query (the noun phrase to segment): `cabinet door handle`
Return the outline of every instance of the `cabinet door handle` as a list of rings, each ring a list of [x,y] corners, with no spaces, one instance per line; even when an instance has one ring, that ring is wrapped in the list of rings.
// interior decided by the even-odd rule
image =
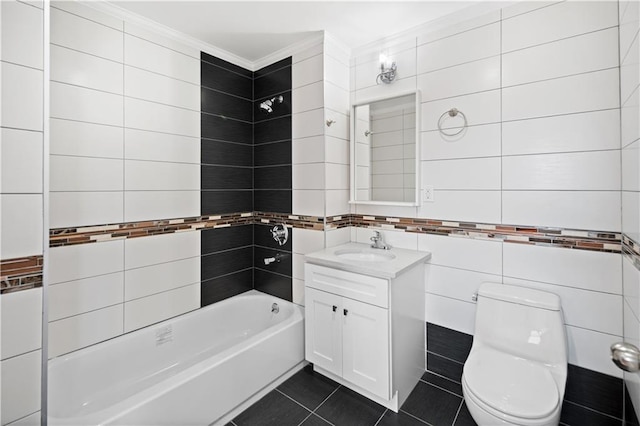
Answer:
[[[332,311],[335,312],[336,312],[337,308],[337,306],[335,305],[332,306]]]
[[[343,315],[346,316],[347,316],[348,312],[348,309],[343,309]]]

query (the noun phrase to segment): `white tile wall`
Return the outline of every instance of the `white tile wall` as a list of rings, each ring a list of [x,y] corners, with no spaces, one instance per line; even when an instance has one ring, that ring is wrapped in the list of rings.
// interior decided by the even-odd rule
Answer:
[[[49,251],[49,279],[51,284],[54,284],[111,273],[120,271],[124,269],[124,241],[110,241],[100,243],[53,247]]]
[[[55,155],[69,155],[106,158],[122,158],[124,142],[123,135],[123,129],[119,127],[74,121],[57,119],[50,119],[50,154]]]
[[[50,86],[51,112],[51,117],[56,118],[79,121],[116,126],[123,126],[123,100],[122,96],[90,89],[74,86],[62,83],[51,82]]]
[[[200,164],[200,138],[164,134],[162,133],[130,129],[125,129],[124,133],[126,142],[124,156],[128,159],[190,163],[195,164]]]
[[[618,67],[618,31],[616,26],[608,29],[546,44],[505,54],[502,58],[502,83],[503,87],[577,74]],[[530,66],[534,63],[538,66]],[[571,52],[570,56],[566,52]]]
[[[122,160],[82,157],[60,156],[52,155],[50,158],[50,165],[51,169],[50,178],[50,189],[53,192],[78,191],[120,191],[124,190],[123,174],[124,165]]]
[[[41,351],[37,350],[11,359],[2,361],[0,365],[2,381],[1,388],[1,402],[2,410],[0,421],[4,424],[12,422],[40,410],[41,374]]]
[[[51,228],[95,225],[98,224],[111,224],[123,222],[123,208],[124,198],[122,192],[56,192],[50,194],[50,205],[49,210],[50,224]]]
[[[124,165],[124,182],[126,191],[153,190],[168,190],[172,191],[185,190],[190,190],[199,191],[200,187],[200,164],[189,164],[147,161],[125,160]]]
[[[495,23],[464,32],[429,43],[418,46],[417,53],[418,57],[417,66],[418,75],[419,74],[478,60],[498,55],[500,54],[500,23]]]
[[[500,87],[500,57],[497,56],[480,60],[424,74],[418,76],[418,87],[421,91],[423,101],[429,101],[453,97],[461,95],[492,90]]]
[[[2,93],[0,95],[0,101],[3,107],[0,116],[0,126],[28,130],[42,131],[43,125],[43,71],[5,62],[0,62],[0,68]]]
[[[200,86],[200,60],[195,58],[128,34],[124,35],[124,62],[128,65],[150,71]]]
[[[620,191],[534,191],[502,191],[502,221],[506,224],[520,224],[525,225],[579,229],[620,231]],[[547,207],[553,205],[553,210]]]
[[[0,146],[0,193],[42,193],[42,175],[36,171],[42,170],[43,137],[41,132],[26,131],[11,129],[1,129],[0,139],[2,142]]]
[[[563,154],[549,154],[503,157],[502,162],[502,188],[506,190],[522,189],[551,190],[609,190],[614,191],[620,189],[620,150],[586,152]]]
[[[620,111],[616,109],[607,110],[518,121],[506,122],[502,124],[502,155],[534,154],[541,153],[587,151],[615,149],[620,149]]]
[[[200,256],[191,258],[163,263],[155,265],[133,269],[125,271],[125,300],[127,301],[178,288],[189,284],[200,283]]]
[[[196,137],[200,137],[200,113],[195,111],[175,107],[137,99],[125,98],[124,107],[125,114],[124,121],[125,127],[173,134],[178,135]],[[122,109],[119,114],[122,116]]]
[[[150,237],[129,239],[125,240],[125,260],[124,269],[128,270],[141,267],[160,264],[168,262],[200,256],[200,251],[201,237],[200,232],[180,232],[178,233],[164,234]]]
[[[0,38],[2,60],[16,64],[20,64],[39,69],[43,69],[43,12],[26,4],[15,1],[3,1],[0,5],[2,9],[1,13]]]
[[[502,275],[502,243],[499,241],[488,241],[466,238],[455,238],[446,236],[418,234],[418,250],[431,252],[432,256],[429,263],[436,265],[463,269],[497,275]]]
[[[64,47],[53,45],[50,47],[51,61],[50,77],[52,81],[60,82],[108,92],[116,94],[122,94],[124,82],[122,63],[113,61],[90,55]]]
[[[502,25],[502,51],[507,52],[537,45],[618,25],[617,3],[604,1],[583,3],[563,2],[503,20]],[[580,19],[574,18],[580,15]]]
[[[501,124],[489,124],[485,125],[470,126],[462,131],[460,136],[456,137],[448,137],[436,130],[421,133],[421,142],[422,146],[421,150],[422,160],[439,160],[459,158],[465,158],[499,156],[501,152]],[[504,123],[502,126],[503,138],[505,133],[505,126],[510,123]],[[505,150],[504,141],[502,149]]]
[[[50,359],[61,355],[117,336],[123,334],[123,305],[119,304],[110,307],[55,321],[49,323],[48,334],[49,332],[49,350],[48,355]]]
[[[83,279],[56,284],[49,287],[48,297],[49,301],[49,321],[54,321],[73,316],[93,311],[114,305],[123,303],[124,276],[123,272],[116,272]]]
[[[189,83],[164,76],[127,65],[124,67],[125,95],[132,97],[188,109],[200,112],[200,88],[199,84]]]
[[[42,288],[38,288],[12,293],[3,294],[0,300],[2,304],[1,309],[1,330],[2,336],[1,359],[5,360],[16,356],[22,354],[36,350],[41,348],[42,340],[42,327],[41,323],[42,301]]]
[[[43,213],[43,203],[41,194],[1,194],[0,199],[0,209],[2,220],[0,224],[0,232],[1,236],[0,247],[0,259],[9,259],[42,253],[43,247],[42,237],[43,225],[42,219]]]
[[[200,214],[200,191],[127,191],[124,196],[125,205],[124,222],[147,220],[148,218],[162,219],[177,218],[197,216]]]
[[[126,302],[124,306],[124,325],[125,333],[181,314],[200,308],[200,283],[187,286],[135,300]]]
[[[615,108],[619,107],[619,72],[617,68],[612,69],[528,84],[506,88],[502,90],[503,112],[503,120],[507,121],[521,119]],[[591,90],[583,90],[587,86]]]
[[[83,18],[77,15],[52,7],[51,10],[51,29],[50,36],[52,44],[67,47],[82,52],[119,62],[123,62],[123,36],[122,32],[88,19]]]

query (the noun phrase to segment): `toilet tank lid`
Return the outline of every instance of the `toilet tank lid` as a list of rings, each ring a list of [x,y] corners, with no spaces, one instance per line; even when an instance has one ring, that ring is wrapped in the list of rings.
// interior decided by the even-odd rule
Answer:
[[[548,310],[557,311],[561,310],[560,298],[555,294],[547,292],[524,287],[503,284],[499,283],[486,282],[481,284],[477,294],[481,297],[485,297],[497,300],[539,308]]]

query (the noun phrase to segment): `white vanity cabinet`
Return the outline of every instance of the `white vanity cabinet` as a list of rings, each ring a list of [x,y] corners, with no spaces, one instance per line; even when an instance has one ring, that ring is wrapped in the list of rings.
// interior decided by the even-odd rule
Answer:
[[[344,265],[337,261],[336,266],[321,259],[328,249],[318,257],[307,255],[305,267],[305,352],[307,361],[314,363],[314,370],[397,412],[424,372],[425,368],[424,262],[428,257],[428,253],[404,266],[397,274],[381,273],[368,265],[348,263]]]
[[[367,281],[372,280],[380,281],[378,286],[371,285],[370,289],[386,292],[387,281],[314,265],[307,265],[306,270],[305,308],[306,356],[308,361],[363,388],[384,399],[389,399],[389,312],[386,305],[381,307],[348,297],[341,296],[341,294],[358,295],[347,286],[355,284],[366,290]]]

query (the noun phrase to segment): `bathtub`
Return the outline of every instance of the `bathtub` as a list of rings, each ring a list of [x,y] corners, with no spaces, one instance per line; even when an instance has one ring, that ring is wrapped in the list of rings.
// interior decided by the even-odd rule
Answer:
[[[48,425],[207,425],[218,421],[261,391],[270,384],[302,367],[304,358],[303,311],[299,306],[253,290],[182,316],[130,333],[118,338],[49,361]],[[272,313],[272,303],[278,303],[279,313]]]

